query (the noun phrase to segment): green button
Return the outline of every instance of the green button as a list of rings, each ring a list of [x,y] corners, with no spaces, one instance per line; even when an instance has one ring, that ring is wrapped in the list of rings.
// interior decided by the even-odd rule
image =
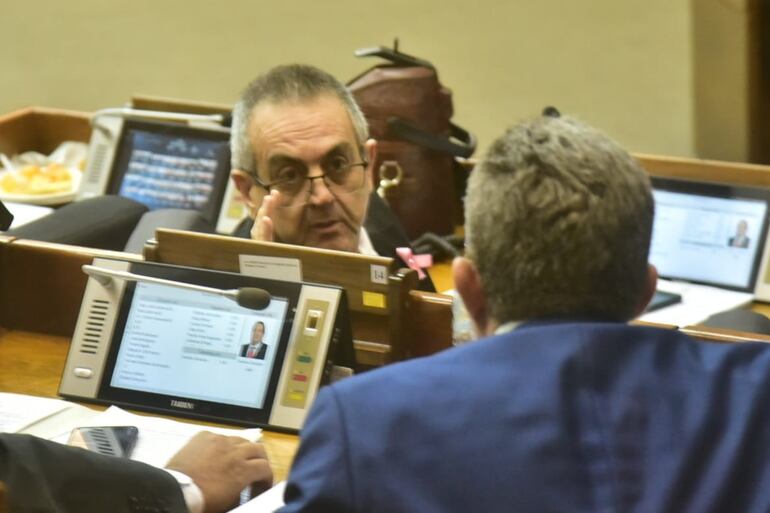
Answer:
[[[310,363],[312,360],[313,359],[309,356],[299,356],[297,359],[297,361],[304,363]]]

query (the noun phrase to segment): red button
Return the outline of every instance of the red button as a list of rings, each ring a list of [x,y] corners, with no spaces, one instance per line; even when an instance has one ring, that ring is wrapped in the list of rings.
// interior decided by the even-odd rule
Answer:
[[[307,376],[299,374],[295,374],[294,376],[293,374],[293,380],[302,382],[306,382],[307,380]]]

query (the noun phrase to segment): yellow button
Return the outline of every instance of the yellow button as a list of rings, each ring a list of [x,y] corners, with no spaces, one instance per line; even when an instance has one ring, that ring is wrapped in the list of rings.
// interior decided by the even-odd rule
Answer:
[[[364,306],[376,308],[387,308],[386,300],[386,296],[380,293],[365,291],[362,292],[363,297],[362,297]]]

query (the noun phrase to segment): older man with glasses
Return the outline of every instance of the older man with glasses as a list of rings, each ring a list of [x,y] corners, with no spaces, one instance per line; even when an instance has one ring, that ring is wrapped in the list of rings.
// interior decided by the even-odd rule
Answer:
[[[250,83],[234,109],[231,144],[232,158],[232,176],[250,212],[250,218],[235,233],[258,240],[272,241],[373,255],[394,256],[396,247],[408,246],[408,240],[401,226],[385,204],[372,192],[377,142],[368,137],[367,121],[348,90],[331,75],[311,66],[289,65],[274,68]],[[432,283],[422,283],[423,288],[432,289]]]

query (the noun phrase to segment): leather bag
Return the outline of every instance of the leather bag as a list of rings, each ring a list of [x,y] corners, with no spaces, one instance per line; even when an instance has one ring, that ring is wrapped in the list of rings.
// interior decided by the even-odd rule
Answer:
[[[393,49],[380,47],[356,50],[356,57],[382,57],[386,62],[369,69],[349,82],[348,86],[367,119],[372,137],[378,141],[378,155],[375,165],[378,194],[385,199],[403,225],[411,240],[427,232],[443,235],[453,233],[455,226],[462,224],[462,199],[468,172],[457,162],[456,157],[467,158],[471,156],[476,146],[475,138],[467,131],[452,123],[453,108],[451,91],[440,83],[435,67],[430,62],[399,52],[396,42]]]

